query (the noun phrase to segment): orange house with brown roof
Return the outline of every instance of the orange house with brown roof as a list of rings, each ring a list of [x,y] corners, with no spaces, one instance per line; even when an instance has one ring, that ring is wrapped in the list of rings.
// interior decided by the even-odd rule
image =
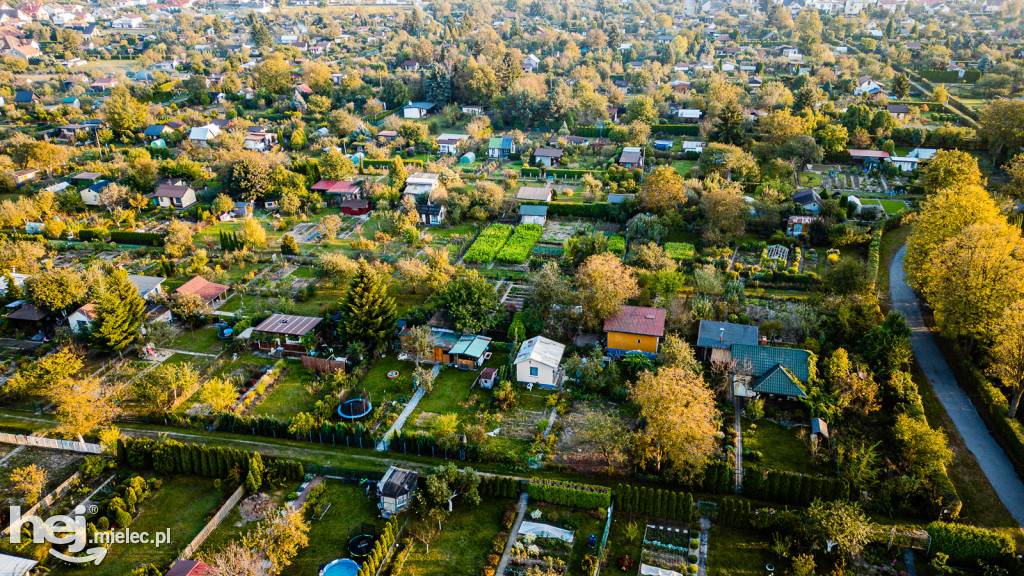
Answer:
[[[652,357],[658,353],[661,339],[664,335],[666,313],[665,309],[658,308],[631,306],[623,306],[618,314],[607,319],[604,324],[604,330],[606,334],[606,347],[610,356],[619,356],[630,352],[638,351]]]

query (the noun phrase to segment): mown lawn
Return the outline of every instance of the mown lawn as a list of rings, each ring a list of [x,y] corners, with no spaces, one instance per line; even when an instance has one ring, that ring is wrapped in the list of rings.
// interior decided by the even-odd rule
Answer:
[[[444,523],[442,533],[431,543],[429,553],[421,542],[416,542],[415,548],[406,561],[404,574],[415,574],[419,576],[476,576],[484,566],[494,536],[503,530],[500,523],[504,510],[513,501],[504,499],[486,499],[477,507],[471,507],[457,501],[455,510]],[[414,529],[411,521],[408,529]]]
[[[809,187],[822,186],[821,175],[816,173],[801,173],[799,176],[799,181],[800,185]]]
[[[213,327],[205,327],[192,330],[183,328],[165,348],[208,354],[217,354],[223,349],[224,343],[217,338],[218,330]]]
[[[366,497],[365,486],[343,484],[339,481],[327,480],[327,501],[332,504],[321,520],[310,521],[309,545],[300,552],[288,567],[281,572],[282,576],[308,576],[318,574],[320,567],[334,559],[348,557],[348,537],[349,529],[363,522],[374,523],[379,531],[385,523],[378,516],[375,502]]]
[[[387,395],[391,399],[398,399],[402,397],[411,397],[413,393],[412,374],[415,367],[414,363],[410,361],[399,361],[394,356],[390,356],[379,361],[369,370],[360,383],[360,387],[366,389],[370,394],[372,402],[376,405]],[[387,378],[387,373],[391,371],[397,371],[400,375],[394,379]]]
[[[879,200],[883,208],[889,216],[896,215],[907,210],[907,206],[903,201],[893,200],[883,200]]]
[[[765,419],[761,419],[754,423],[744,420],[743,425],[743,445],[745,450],[752,450],[760,452],[762,456],[759,460],[749,459],[750,464],[756,464],[761,467],[807,474],[814,474],[815,470],[811,463],[811,455],[809,450],[802,440],[797,435],[800,428],[787,428]]]
[[[267,416],[285,420],[299,412],[309,412],[320,398],[312,397],[306,390],[306,385],[312,381],[313,375],[301,366],[301,362],[294,360],[286,360],[284,373],[271,392],[253,411],[256,415]]]
[[[213,480],[190,476],[164,478],[162,488],[154,493],[149,500],[144,503],[140,514],[130,527],[133,532],[149,532],[153,538],[156,533],[170,529],[170,543],[161,546],[138,544],[112,544],[105,560],[98,566],[92,564],[55,568],[50,574],[70,574],[92,576],[122,576],[129,573],[136,566],[149,563],[169,563],[175,558],[178,552],[198,534],[213,513],[227,497],[227,492],[214,487]]]
[[[762,576],[766,573],[766,564],[773,564],[777,573],[786,573],[784,568],[788,563],[782,564],[777,556],[770,549],[770,540],[768,535],[752,530],[742,530],[713,526],[709,532],[708,547],[707,572],[708,576]]]

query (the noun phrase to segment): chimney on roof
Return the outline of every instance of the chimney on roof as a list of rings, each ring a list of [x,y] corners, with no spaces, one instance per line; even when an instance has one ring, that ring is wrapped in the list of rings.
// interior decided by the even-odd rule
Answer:
[[[767,336],[761,336],[759,342],[762,345],[767,345],[768,341]]]
[[[720,331],[719,341],[721,344],[724,340],[724,334],[725,328],[721,326]]]

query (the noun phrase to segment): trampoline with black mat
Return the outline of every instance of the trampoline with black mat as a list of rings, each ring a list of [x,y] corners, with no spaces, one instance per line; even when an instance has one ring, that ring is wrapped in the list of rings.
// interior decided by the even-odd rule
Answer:
[[[349,529],[348,538],[349,553],[352,558],[363,558],[369,555],[372,551],[376,535],[376,529],[374,525],[370,523],[359,523]]]
[[[343,399],[337,410],[338,415],[343,419],[350,420],[358,419],[367,416],[372,410],[372,404],[370,401],[369,394],[364,390],[352,391],[347,398]]]

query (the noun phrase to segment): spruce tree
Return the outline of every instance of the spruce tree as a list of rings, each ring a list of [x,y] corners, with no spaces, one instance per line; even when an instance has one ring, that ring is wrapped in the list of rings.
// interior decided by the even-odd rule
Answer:
[[[92,323],[92,336],[98,345],[107,350],[121,353],[135,338],[138,333],[145,314],[145,303],[134,284],[130,282],[128,272],[122,268],[117,268],[107,279],[105,292],[95,305],[96,316]]]
[[[343,309],[344,318],[342,325],[345,338],[351,342],[363,342],[375,355],[380,353],[393,336],[398,316],[394,299],[388,295],[385,279],[367,264],[365,260],[360,260],[356,274],[349,291]]]

